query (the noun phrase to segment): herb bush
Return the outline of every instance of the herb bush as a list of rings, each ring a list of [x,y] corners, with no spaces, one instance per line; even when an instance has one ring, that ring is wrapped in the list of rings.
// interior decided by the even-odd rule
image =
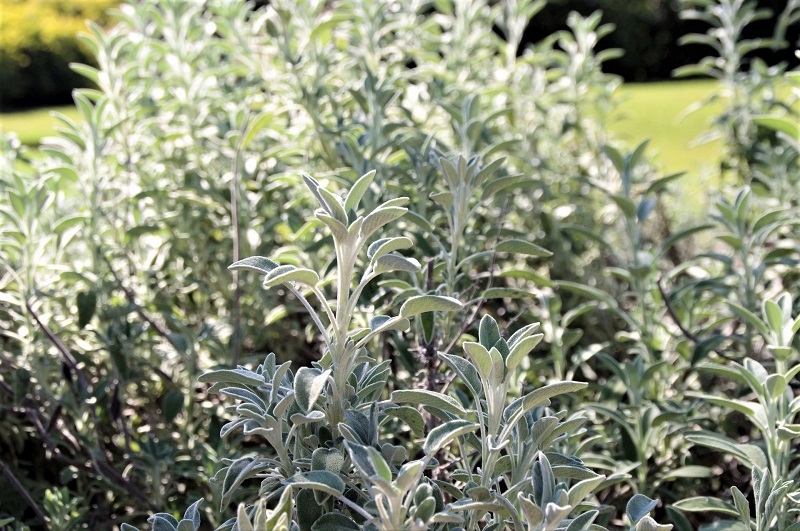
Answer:
[[[728,136],[732,163],[705,224],[681,224],[670,192],[682,175],[661,175],[648,163],[646,141],[628,151],[604,134],[618,81],[601,70],[614,51],[595,53],[595,45],[612,30],[599,15],[569,17],[567,30],[522,50],[522,35],[544,1],[273,2],[259,10],[241,1],[169,1],[122,5],[109,32],[91,24],[87,39],[99,67],[73,66],[98,87],[74,93],[82,121],[63,120],[60,132],[33,154],[11,137],[3,138],[0,300],[2,403],[0,522],[14,529],[132,528],[148,519],[153,529],[530,529],[775,529],[800,530],[798,347],[797,121],[790,100],[763,106],[764,84],[736,74],[753,43],[742,44],[727,84],[737,87],[731,109],[749,109],[745,124],[758,134]],[[749,2],[706,2],[686,15],[711,22],[754,16]],[[705,43],[740,42],[739,26],[718,23]],[[742,122],[724,115],[719,131],[738,131]],[[782,68],[774,68],[769,83],[783,84]]]

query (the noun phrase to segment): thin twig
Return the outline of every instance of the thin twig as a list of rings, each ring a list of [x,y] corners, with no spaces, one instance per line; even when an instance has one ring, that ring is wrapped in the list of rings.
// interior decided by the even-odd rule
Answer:
[[[454,337],[451,342],[442,352],[449,353],[454,347],[458,340],[476,321],[480,311],[486,300],[481,298],[470,318],[463,323],[459,331]],[[496,249],[500,241],[503,227],[510,205],[510,198],[507,198],[503,208],[499,222],[497,235],[492,249]],[[493,252],[489,270],[490,274],[487,284],[486,291],[492,287],[494,279],[494,268],[496,261],[497,251]]]
[[[673,321],[685,337],[691,341],[696,345],[702,342],[702,340],[684,326],[671,303],[668,295],[662,285],[662,278],[657,278],[656,284],[666,308],[667,312]],[[734,359],[715,349],[710,350],[727,360],[731,361]]]
[[[168,332],[152,319],[143,309],[136,299],[136,295],[126,286],[111,264],[109,259],[102,253],[102,258],[109,270],[117,285],[123,292],[127,300],[134,308],[137,314],[152,328],[154,332],[165,340],[177,350],[181,350],[181,348]],[[157,366],[151,364],[148,366],[164,380],[170,383],[174,384],[172,378]]]
[[[85,391],[88,387],[88,382],[83,372],[78,366],[77,361],[61,341],[40,318],[38,314],[33,309],[29,302],[25,300],[25,305],[30,315],[45,334],[49,340],[61,354],[67,364],[76,374],[78,378],[80,386]]]
[[[231,216],[233,251],[233,263],[238,262],[240,258],[240,231],[238,215],[238,178],[243,141],[249,118],[249,110],[246,110],[239,133],[232,164],[230,188],[231,202]],[[231,337],[232,365],[237,366],[240,353],[241,319],[241,285],[239,275],[239,271],[234,269],[232,275],[234,286],[232,305],[232,324],[233,332]]]
[[[11,484],[23,498],[25,501],[32,509],[41,523],[44,529],[49,529],[45,516],[42,510],[35,501],[30,494],[19,481],[10,469],[2,459],[0,459],[0,468]]]

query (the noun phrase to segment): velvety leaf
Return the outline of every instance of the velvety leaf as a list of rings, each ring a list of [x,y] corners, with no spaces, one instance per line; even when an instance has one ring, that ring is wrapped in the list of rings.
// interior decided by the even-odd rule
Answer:
[[[290,485],[294,488],[306,488],[320,491],[337,497],[343,494],[345,487],[343,480],[336,474],[325,470],[317,470],[296,474],[284,482]]]
[[[734,516],[738,516],[738,511],[732,505],[717,498],[706,496],[698,496],[681,500],[677,502],[673,503],[673,507],[686,512],[715,512]]]
[[[262,385],[266,383],[263,376],[243,368],[226,369],[208,372],[201,375],[197,380],[203,383],[218,383],[257,386]]]
[[[463,309],[461,302],[456,299],[449,297],[433,295],[422,295],[409,298],[402,306],[400,312],[400,317],[408,318],[425,312],[438,311],[452,312]]]
[[[331,370],[321,371],[319,369],[308,367],[301,367],[295,376],[294,382],[295,400],[302,410],[307,413],[313,408],[317,400],[324,390]]]
[[[376,174],[376,170],[372,170],[359,178],[351,187],[344,202],[344,209],[348,212],[357,210],[359,204],[364,194],[372,183]]]
[[[265,287],[273,287],[277,285],[289,282],[299,282],[311,286],[315,286],[319,281],[319,277],[317,273],[309,269],[295,267],[287,264],[287,266],[280,266],[269,273],[264,279],[263,283]]]
[[[335,513],[327,513],[318,519],[311,528],[312,531],[346,531],[350,530],[357,531],[361,529],[359,525],[351,519],[341,514]]]
[[[394,271],[413,272],[420,272],[421,266],[417,260],[413,258],[409,258],[395,254],[388,254],[380,257],[374,263],[374,272],[378,274]]]
[[[433,455],[438,451],[457,437],[476,430],[479,426],[478,424],[463,420],[457,419],[442,424],[431,430],[428,435],[424,444],[423,449],[426,455]]]
[[[408,403],[435,407],[461,417],[466,417],[467,413],[459,403],[451,397],[437,392],[426,390],[396,390],[392,392],[391,401],[396,404]]]
[[[365,217],[361,230],[362,237],[368,238],[376,231],[385,225],[405,215],[408,210],[403,207],[391,207],[379,208],[374,211]]]
[[[626,513],[631,522],[634,524],[650,513],[658,504],[658,500],[653,500],[642,494],[635,494],[628,502],[626,508]]]
[[[297,513],[297,519],[300,531],[311,531],[314,525],[325,513],[324,506],[317,503],[312,489],[302,489],[298,492],[296,501]]]
[[[394,238],[385,238],[377,240],[368,247],[367,254],[368,259],[373,262],[383,256],[392,252],[413,247],[413,243],[411,239],[406,237],[396,237]]]
[[[508,239],[500,242],[496,247],[496,252],[506,252],[516,254],[522,254],[530,256],[543,257],[550,257],[553,253],[537,245],[523,240],[515,239]]]
[[[340,472],[344,463],[344,457],[336,448],[316,448],[312,454],[312,464],[311,468],[313,471],[320,470],[325,470],[337,474]]]
[[[277,263],[267,258],[259,256],[253,256],[236,262],[227,267],[230,270],[244,270],[251,271],[266,275],[271,271],[280,266]]]

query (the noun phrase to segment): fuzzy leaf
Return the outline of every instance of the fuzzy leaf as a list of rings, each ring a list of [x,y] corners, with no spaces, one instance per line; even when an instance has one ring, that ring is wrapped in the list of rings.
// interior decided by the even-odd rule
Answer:
[[[408,318],[425,312],[438,311],[442,311],[451,312],[463,309],[461,302],[456,299],[449,297],[433,295],[422,295],[409,298],[402,306],[400,312],[400,317]]]
[[[393,403],[409,403],[434,407],[454,414],[462,418],[466,417],[467,413],[459,403],[451,397],[437,392],[419,389],[421,390],[399,390],[393,391],[391,399]]]
[[[553,253],[541,247],[527,241],[516,239],[509,239],[500,242],[496,247],[496,252],[506,252],[516,254],[522,254],[530,256],[543,257],[549,257],[553,255]]]
[[[420,271],[421,267],[420,263],[415,258],[409,258],[396,254],[389,254],[382,256],[374,262],[374,272],[378,274],[394,271],[401,271],[414,273]]]
[[[318,369],[309,367],[301,367],[295,376],[294,382],[295,400],[302,410],[307,413],[313,408],[317,400],[322,393],[326,385],[330,370],[327,370],[323,372]]]
[[[310,529],[313,531],[346,531],[350,530],[357,531],[361,529],[359,525],[351,519],[339,513],[328,513],[317,519]]]
[[[371,263],[378,259],[382,256],[395,251],[411,248],[413,245],[412,239],[405,237],[396,237],[394,238],[385,238],[377,240],[368,247],[367,256]]]
[[[271,271],[265,278],[263,283],[265,287],[273,287],[277,285],[289,282],[300,282],[309,286],[315,286],[319,281],[319,277],[317,273],[309,269],[288,265],[286,266],[281,266]]]
[[[346,486],[342,480],[338,475],[326,470],[317,470],[296,474],[284,482],[294,488],[307,488],[320,491],[333,496],[337,497],[342,495]]]
[[[244,270],[256,272],[265,275],[269,274],[275,268],[279,267],[279,264],[267,258],[259,256],[253,256],[236,262],[227,267],[230,270]]]
[[[707,496],[699,496],[681,500],[677,502],[673,503],[673,507],[686,512],[714,512],[734,516],[738,516],[738,512],[734,506],[720,499]]]
[[[369,238],[372,234],[385,225],[405,215],[408,210],[404,207],[393,206],[389,207],[379,208],[368,215],[366,217],[361,228],[361,233],[364,238]]]
[[[372,170],[359,178],[352,186],[345,199],[344,206],[345,211],[353,211],[357,210],[359,204],[364,194],[372,183],[376,174],[376,170]]]
[[[636,524],[640,520],[650,513],[658,504],[658,500],[653,500],[642,494],[636,494],[628,501],[626,508],[626,513],[632,524]]]
[[[199,382],[206,383],[215,383],[234,384],[250,386],[258,386],[266,383],[263,376],[243,368],[237,368],[235,369],[225,369],[204,373],[198,379]]]
[[[448,444],[457,437],[469,433],[478,429],[479,424],[459,419],[456,419],[442,424],[431,430],[424,444],[423,449],[426,455],[433,455],[439,450]]]

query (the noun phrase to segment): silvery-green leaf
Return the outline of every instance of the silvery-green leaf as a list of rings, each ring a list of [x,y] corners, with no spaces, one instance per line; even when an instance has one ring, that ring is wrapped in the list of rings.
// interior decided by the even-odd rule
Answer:
[[[551,502],[546,504],[544,512],[545,516],[545,520],[548,524],[548,526],[562,522],[567,517],[573,508],[569,505],[561,506]]]
[[[424,469],[425,463],[421,460],[416,460],[404,464],[399,471],[395,482],[398,488],[403,492],[408,492],[416,485],[419,480]]]
[[[530,499],[520,492],[518,495],[518,500],[528,523],[530,529],[535,529],[538,525],[544,521],[544,515],[541,509]]]
[[[717,498],[706,496],[697,496],[678,501],[672,504],[672,506],[682,511],[691,512],[715,512],[728,515],[738,516],[738,512],[733,505]]]
[[[443,359],[448,366],[460,377],[476,399],[479,399],[483,394],[483,389],[479,375],[474,365],[467,360],[460,356],[444,354],[440,352],[438,356]]]
[[[550,257],[553,253],[541,247],[527,241],[516,239],[509,239],[500,242],[496,247],[496,252],[506,252],[510,253],[541,257]]]
[[[324,212],[319,209],[314,215],[327,226],[331,232],[336,242],[341,243],[348,241],[348,229],[345,224]]]
[[[487,314],[481,320],[479,326],[479,342],[488,350],[495,346],[496,343],[500,340],[501,336],[499,328],[494,318]]]
[[[769,326],[773,331],[781,331],[784,324],[784,315],[782,310],[778,303],[773,300],[767,299],[762,306],[762,312],[766,318]],[[788,316],[790,319],[791,315],[789,312]]]
[[[341,202],[341,198],[324,188],[320,187],[317,190],[325,203],[327,209],[334,218],[344,224],[348,222],[347,214]]]
[[[505,408],[503,415],[508,421],[510,425],[514,425],[518,419],[528,411],[547,402],[551,398],[558,395],[573,392],[585,388],[588,384],[583,382],[566,381],[548,385],[535,390],[521,398],[515,400]]]
[[[650,513],[658,504],[658,500],[653,500],[642,494],[635,494],[628,502],[626,508],[626,513],[632,524],[636,524],[641,519]]]
[[[246,270],[260,273],[265,275],[280,265],[267,258],[259,256],[253,256],[236,262],[227,267],[230,270]]]
[[[779,374],[773,374],[768,376],[765,382],[765,387],[772,400],[777,400],[782,395],[783,395],[787,387],[788,383],[785,377]]]
[[[513,348],[518,342],[532,335],[539,327],[541,323],[533,323],[523,327],[513,334],[508,340],[509,346]]]
[[[422,268],[416,259],[404,257],[396,254],[388,254],[383,256],[382,256],[374,262],[374,272],[378,274],[393,271],[417,272]]]
[[[361,228],[361,233],[364,238],[368,238],[376,231],[385,225],[401,217],[406,214],[408,208],[400,207],[387,207],[377,209],[365,217],[363,224]]]
[[[734,486],[731,489],[732,498],[736,509],[743,524],[749,527],[751,522],[750,517],[750,508],[748,500],[738,488]]]
[[[336,513],[327,513],[321,517],[312,525],[311,530],[314,531],[358,531],[362,528],[357,523],[342,514]]]
[[[312,454],[312,464],[311,469],[315,471],[318,470],[326,470],[335,474],[340,472],[344,462],[344,457],[336,448],[317,448]]]
[[[565,531],[586,531],[590,529],[592,524],[599,514],[598,510],[592,510],[581,515],[572,520],[566,528]]]
[[[426,312],[435,311],[444,311],[451,312],[463,309],[461,302],[456,299],[450,297],[433,295],[422,295],[407,299],[400,309],[400,316],[407,318]]]
[[[489,350],[481,344],[476,342],[464,342],[462,346],[469,356],[475,365],[480,376],[488,382],[491,373],[492,365],[492,359],[489,353]]]
[[[583,480],[576,483],[569,489],[568,493],[569,505],[576,506],[580,503],[590,494],[606,479],[605,476],[600,475]]]
[[[317,181],[307,174],[303,173],[302,176],[304,182],[309,189],[317,200],[320,206],[328,212],[328,214],[332,214],[323,198],[319,192],[320,185]]]
[[[246,507],[244,503],[240,503],[237,510],[236,525],[239,531],[255,531],[251,523],[246,511]]]
[[[151,524],[153,531],[176,531],[178,523],[178,520],[168,513],[157,513],[148,518],[148,522]]]
[[[330,374],[330,369],[323,372],[318,369],[309,367],[301,367],[295,376],[294,382],[295,400],[302,410],[307,413],[311,410],[324,389]]]
[[[459,419],[456,419],[442,424],[431,430],[428,435],[424,444],[423,449],[426,455],[433,455],[438,451],[457,437],[472,432],[479,428],[479,424]]]
[[[317,470],[302,473],[298,473],[285,481],[286,484],[290,485],[294,488],[307,488],[323,492],[337,497],[342,495],[346,486],[342,480],[338,475],[326,470]]]
[[[377,240],[368,247],[367,256],[372,263],[382,256],[394,251],[411,248],[413,245],[412,239],[405,237],[397,237],[393,238],[385,238]]]
[[[264,460],[260,458],[248,457],[242,457],[231,463],[225,472],[222,489],[222,496],[220,504],[220,510],[222,510],[230,504],[233,496],[240,485],[246,480],[256,476],[262,469],[268,466]]]
[[[215,383],[234,384],[256,386],[266,384],[262,375],[256,373],[243,368],[237,368],[235,369],[225,369],[204,373],[198,379],[199,382],[206,383]]]
[[[372,332],[403,331],[407,330],[411,325],[409,320],[403,317],[397,317],[387,318],[387,316],[377,316],[370,320],[370,327]]]
[[[767,459],[763,451],[759,448],[752,445],[741,444],[729,438],[717,433],[703,431],[685,435],[686,440],[692,443],[722,451],[731,454],[743,464],[751,468],[767,468]]]
[[[506,364],[509,371],[515,370],[526,356],[530,353],[530,351],[538,345],[543,337],[543,334],[539,334],[530,336],[516,343],[512,348],[506,360]]]
[[[321,517],[325,514],[325,510],[324,506],[317,503],[313,491],[309,489],[302,489],[298,492],[296,501],[297,515],[297,521],[301,531],[307,531],[313,528],[313,524]]]
[[[344,206],[345,211],[353,211],[357,210],[359,204],[364,194],[372,183],[376,174],[376,170],[372,170],[359,178],[352,186],[345,199]]]
[[[183,519],[191,521],[195,529],[199,527],[201,523],[201,519],[200,514],[199,507],[204,500],[201,498],[196,501],[191,505],[187,509],[184,514]]]
[[[368,478],[376,475],[373,462],[370,458],[370,454],[367,447],[357,443],[345,439],[344,443],[350,458],[353,464],[362,475]]]
[[[754,328],[765,337],[769,336],[769,329],[765,323],[752,312],[746,308],[732,301],[726,300],[725,302],[739,317],[741,319]]]
[[[646,516],[639,521],[636,526],[635,531],[669,531],[673,528],[673,524],[658,524],[651,516]]]
[[[322,411],[314,410],[309,412],[306,414],[296,413],[291,415],[290,419],[293,425],[299,425],[308,424],[321,421],[325,419],[325,415]]]
[[[378,476],[390,483],[392,479],[391,470],[388,464],[381,454],[374,448],[370,447],[369,446],[368,451],[370,455],[370,459]]]
[[[272,271],[264,278],[264,287],[273,287],[280,284],[288,282],[300,282],[310,286],[315,286],[319,281],[319,277],[317,273],[309,269],[303,268],[298,268],[294,266],[280,266]]]
[[[430,194],[430,198],[434,201],[442,206],[445,210],[449,210],[453,204],[454,197],[452,193],[448,191],[443,192],[435,193]]]
[[[454,414],[460,417],[464,417],[468,414],[457,401],[451,397],[437,392],[420,389],[416,390],[411,389],[407,390],[397,390],[392,392],[391,401],[396,404],[409,403],[434,407]]]
[[[716,473],[710,468],[705,466],[695,465],[687,465],[689,466],[680,467],[672,470],[663,476],[663,481],[671,481],[680,478],[690,478],[694,479],[715,477]]]

